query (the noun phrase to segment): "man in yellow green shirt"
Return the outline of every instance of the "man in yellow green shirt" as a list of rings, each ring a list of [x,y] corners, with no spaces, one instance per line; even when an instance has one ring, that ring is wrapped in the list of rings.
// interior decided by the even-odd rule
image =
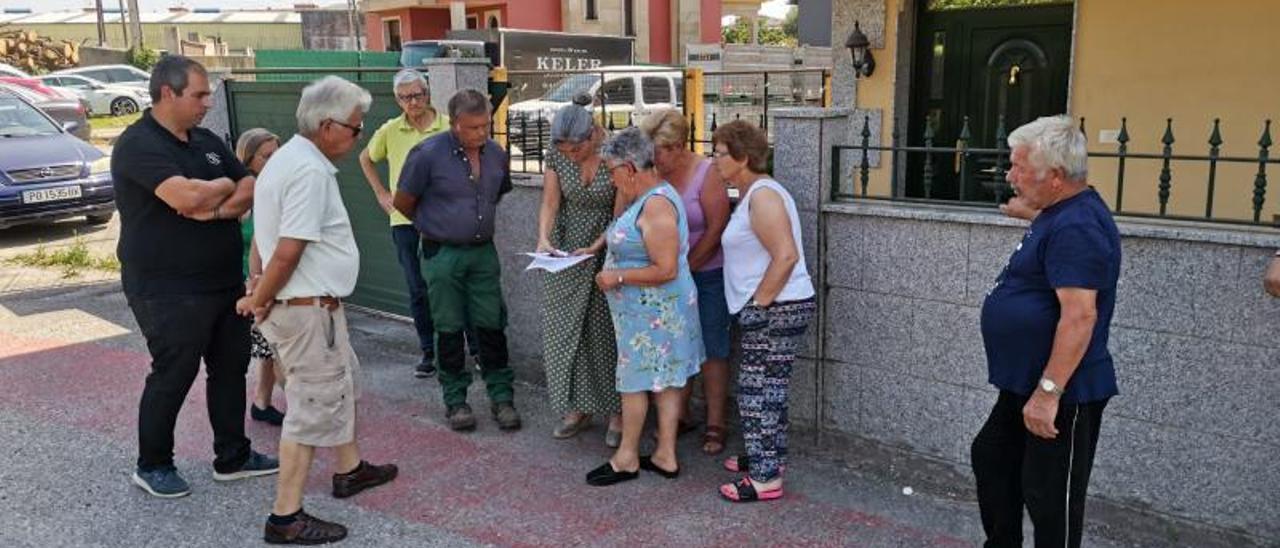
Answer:
[[[402,111],[401,115],[385,122],[373,135],[359,159],[363,172],[379,203],[389,216],[392,237],[408,288],[410,301],[409,306],[420,343],[422,359],[415,369],[415,377],[424,378],[434,375],[434,330],[431,318],[426,285],[421,272],[421,262],[427,258],[419,234],[410,221],[392,207],[392,201],[406,156],[414,146],[431,136],[449,129],[448,117],[436,111],[430,104],[426,78],[414,69],[405,69],[396,74],[393,80],[395,99]],[[384,184],[374,163],[387,160],[389,180]]]

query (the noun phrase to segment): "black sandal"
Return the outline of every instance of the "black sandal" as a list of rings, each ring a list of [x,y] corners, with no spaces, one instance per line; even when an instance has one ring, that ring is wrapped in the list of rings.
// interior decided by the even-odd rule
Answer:
[[[776,500],[783,497],[783,488],[779,487],[761,492],[758,492],[755,488],[749,477],[745,477],[736,482],[722,485],[719,490],[722,497],[732,502],[750,502]]]
[[[628,472],[615,470],[611,462],[607,462],[588,473],[586,477],[587,484],[593,486],[607,486],[622,482],[636,479],[639,475],[638,471]]]
[[[639,467],[644,470],[656,473],[668,479],[676,479],[679,475],[680,470],[678,468],[672,471],[665,470],[655,464],[652,460],[652,456],[639,456]]]

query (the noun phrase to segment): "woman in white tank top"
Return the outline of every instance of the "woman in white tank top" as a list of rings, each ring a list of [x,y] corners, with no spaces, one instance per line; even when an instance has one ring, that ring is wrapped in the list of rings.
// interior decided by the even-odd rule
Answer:
[[[799,220],[794,201],[784,187],[766,175],[768,146],[764,132],[746,122],[736,121],[717,128],[713,136],[715,167],[722,178],[743,196],[722,235],[726,301],[740,329],[741,356],[738,397],[746,454],[728,458],[723,465],[730,471],[748,473],[740,481],[720,486],[720,493],[726,499],[737,502],[772,500],[783,496],[782,476],[787,460],[787,408],[791,371],[801,341],[815,311],[814,290],[805,264]]]

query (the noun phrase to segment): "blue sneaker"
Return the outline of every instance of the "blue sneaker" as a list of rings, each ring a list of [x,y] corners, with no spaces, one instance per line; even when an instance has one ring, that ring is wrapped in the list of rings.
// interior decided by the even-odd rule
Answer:
[[[221,473],[215,470],[213,476],[214,480],[223,482],[274,474],[278,472],[279,468],[279,461],[251,450],[249,457],[239,470],[227,473]]]
[[[190,494],[190,485],[177,473],[176,468],[170,466],[151,470],[136,469],[132,476],[132,481],[146,492],[154,496],[164,498],[176,498],[185,496]]]

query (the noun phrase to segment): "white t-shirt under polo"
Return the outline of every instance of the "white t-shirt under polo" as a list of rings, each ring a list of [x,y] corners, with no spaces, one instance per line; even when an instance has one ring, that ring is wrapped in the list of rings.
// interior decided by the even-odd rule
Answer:
[[[772,179],[762,178],[754,183],[732,213],[721,238],[724,260],[725,290],[729,313],[737,314],[753,297],[771,261],[771,257],[752,228],[750,218],[751,198],[756,191],[762,188],[771,189],[779,195],[785,204],[798,259],[784,287],[774,301],[781,302],[805,299],[814,296],[815,292],[808,273],[801,236],[801,226],[794,200],[782,185]]]
[[[281,237],[309,241],[291,278],[277,294],[277,299],[320,296],[347,297],[354,291],[359,271],[359,253],[346,209],[341,197],[336,177],[337,169],[308,138],[296,134],[273,155],[257,179],[253,206],[254,238],[264,265],[268,264]]]

